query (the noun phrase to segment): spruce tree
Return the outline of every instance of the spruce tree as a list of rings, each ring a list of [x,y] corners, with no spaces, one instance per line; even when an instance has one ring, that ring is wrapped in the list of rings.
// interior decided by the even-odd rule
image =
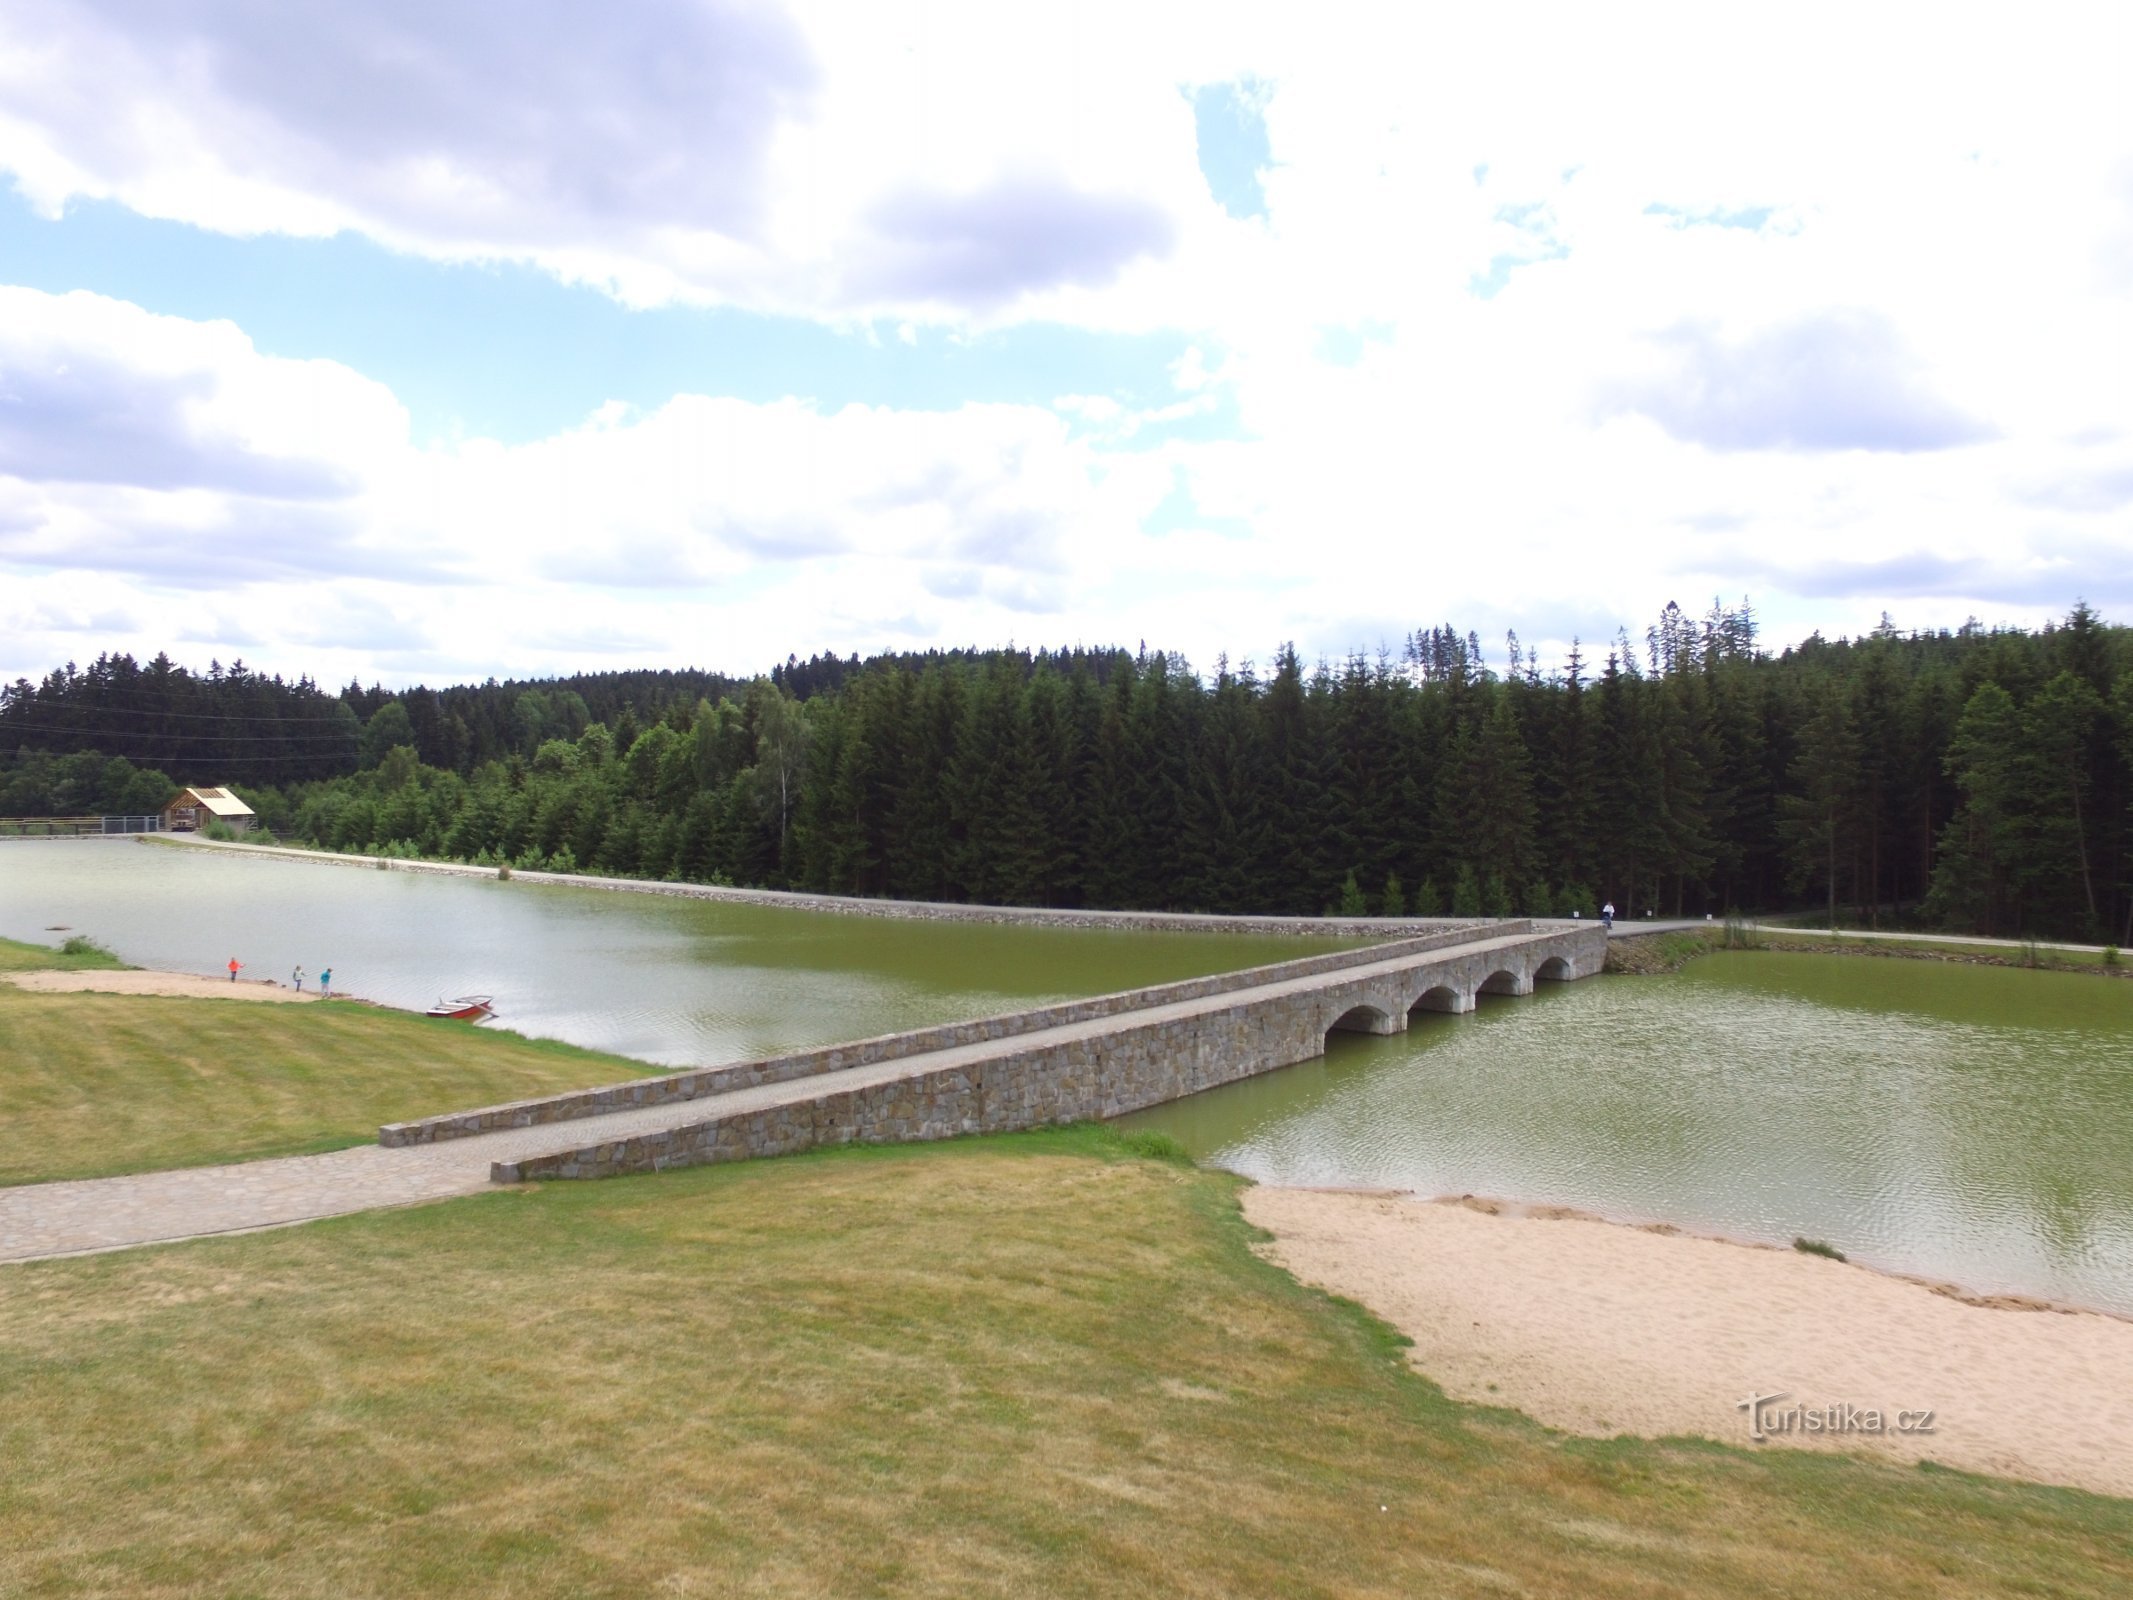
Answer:
[[[1409,914],[1407,901],[1397,871],[1390,871],[1387,876],[1379,897],[1378,915],[1388,918],[1404,918]]]
[[[1345,876],[1335,908],[1338,915],[1344,918],[1360,918],[1370,915],[1369,904],[1358,884],[1355,871],[1351,868]]]

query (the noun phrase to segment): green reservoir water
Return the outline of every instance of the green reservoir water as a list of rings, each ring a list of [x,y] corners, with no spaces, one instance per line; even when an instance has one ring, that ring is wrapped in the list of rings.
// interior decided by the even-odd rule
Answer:
[[[2133,984],[2078,975],[1841,956],[1732,953],[1702,958],[1671,978],[1608,977],[1482,1003],[1470,1016],[1417,1015],[1403,1037],[1334,1036],[1327,1058],[1140,1113],[1126,1123],[1169,1131],[1201,1158],[1264,1182],[1490,1195],[1783,1244],[1798,1236],[1828,1240],[1858,1261],[1994,1292],[2021,1293],[2133,1314]]]
[[[1337,941],[881,919],[629,893],[376,870],[113,840],[0,844],[0,936],[52,944],[64,937],[53,925],[95,937],[132,965],[220,977],[232,955],[246,964],[245,976],[289,981],[292,967],[333,968],[335,988],[390,1005],[420,1010],[444,994],[492,993],[503,1026],[668,1065],[712,1063],[826,1044],[1269,962],[1336,947]]]
[[[1780,1243],[1819,1237],[1869,1265],[2133,1314],[2133,984],[2074,975],[1837,956],[1743,953],[1707,956],[1674,978],[1601,978],[1483,1002],[1467,1017],[1419,1014],[1402,1037],[1334,1036],[1327,1057],[1126,1118],[1174,1134],[1197,1156],[1266,1182],[1491,1195]],[[54,943],[56,924],[100,939],[133,964],[216,976],[233,954],[257,977],[334,967],[337,986],[388,1004],[420,1009],[443,993],[492,992],[505,1026],[675,1066],[766,1054],[1276,960],[1329,947],[1330,941],[902,921],[255,858],[122,842],[0,844],[0,936]]]

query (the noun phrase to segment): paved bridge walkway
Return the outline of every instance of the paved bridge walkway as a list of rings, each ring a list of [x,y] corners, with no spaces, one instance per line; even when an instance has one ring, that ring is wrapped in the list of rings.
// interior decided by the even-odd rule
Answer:
[[[836,1065],[860,1046],[659,1078],[381,1130],[381,1143],[336,1152],[112,1178],[0,1188],[0,1263],[258,1229],[478,1192],[498,1181],[589,1176],[767,1154],[837,1142],[920,1139],[1114,1114],[1320,1054],[1329,1030],[1399,1031],[1413,1010],[1467,1011],[1480,993],[1529,993],[1534,982],[1590,976],[1605,957],[1601,930],[1553,925],[1462,933],[1345,953],[870,1043],[880,1058]],[[606,1109],[633,1096],[691,1090],[687,1097]],[[963,1039],[910,1053],[892,1053],[901,1040],[930,1044],[942,1034]]]

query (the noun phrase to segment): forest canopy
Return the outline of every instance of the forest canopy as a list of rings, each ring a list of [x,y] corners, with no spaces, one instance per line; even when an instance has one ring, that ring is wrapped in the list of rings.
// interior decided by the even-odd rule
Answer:
[[[1513,635],[1491,662],[1474,634],[1426,627],[1377,657],[1307,665],[1285,646],[1265,666],[1221,660],[1206,674],[1162,650],[960,651],[788,661],[751,681],[698,672],[641,671],[391,692],[352,684],[338,694],[217,664],[204,674],[115,655],[0,690],[0,815],[97,809],[181,782],[231,782],[278,832],[325,847],[874,896],[1225,912],[1567,914],[1612,898],[1626,912],[1762,911],[1809,905],[1980,933],[2119,939],[2132,932],[2133,635],[2080,605],[2053,627],[1901,633],[1888,622],[1867,636],[1763,651],[1746,604],[1692,617],[1669,605],[1648,630],[1544,671]]]

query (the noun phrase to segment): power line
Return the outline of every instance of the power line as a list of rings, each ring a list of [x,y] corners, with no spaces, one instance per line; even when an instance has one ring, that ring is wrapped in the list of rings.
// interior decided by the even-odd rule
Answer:
[[[185,752],[166,752],[158,754],[133,753],[98,749],[72,751],[37,751],[29,753],[60,759],[70,755],[97,755],[107,760],[124,759],[138,766],[155,768],[183,763],[198,764],[202,758]],[[322,767],[334,764],[334,758],[323,754],[259,755],[247,754],[232,758],[232,763],[250,767],[299,763]],[[0,772],[4,772],[16,761],[13,756],[0,754]]]
[[[288,716],[138,708],[94,703],[77,705],[64,703],[39,706],[32,702],[20,702],[33,710],[52,712],[104,715],[119,715],[241,722],[300,723],[319,726],[347,726],[343,718],[331,716]],[[6,721],[11,714],[11,710],[0,710],[0,721]],[[350,708],[349,715],[355,726],[361,723]]]
[[[278,745],[327,743],[352,746],[360,739],[359,730],[350,727],[333,734],[218,734],[202,731],[174,732],[162,737],[170,741],[203,744],[262,743]],[[99,737],[99,731],[92,727],[39,723],[0,717],[0,736],[19,731],[93,738]],[[122,736],[128,738],[155,738],[148,730],[125,730]]]

